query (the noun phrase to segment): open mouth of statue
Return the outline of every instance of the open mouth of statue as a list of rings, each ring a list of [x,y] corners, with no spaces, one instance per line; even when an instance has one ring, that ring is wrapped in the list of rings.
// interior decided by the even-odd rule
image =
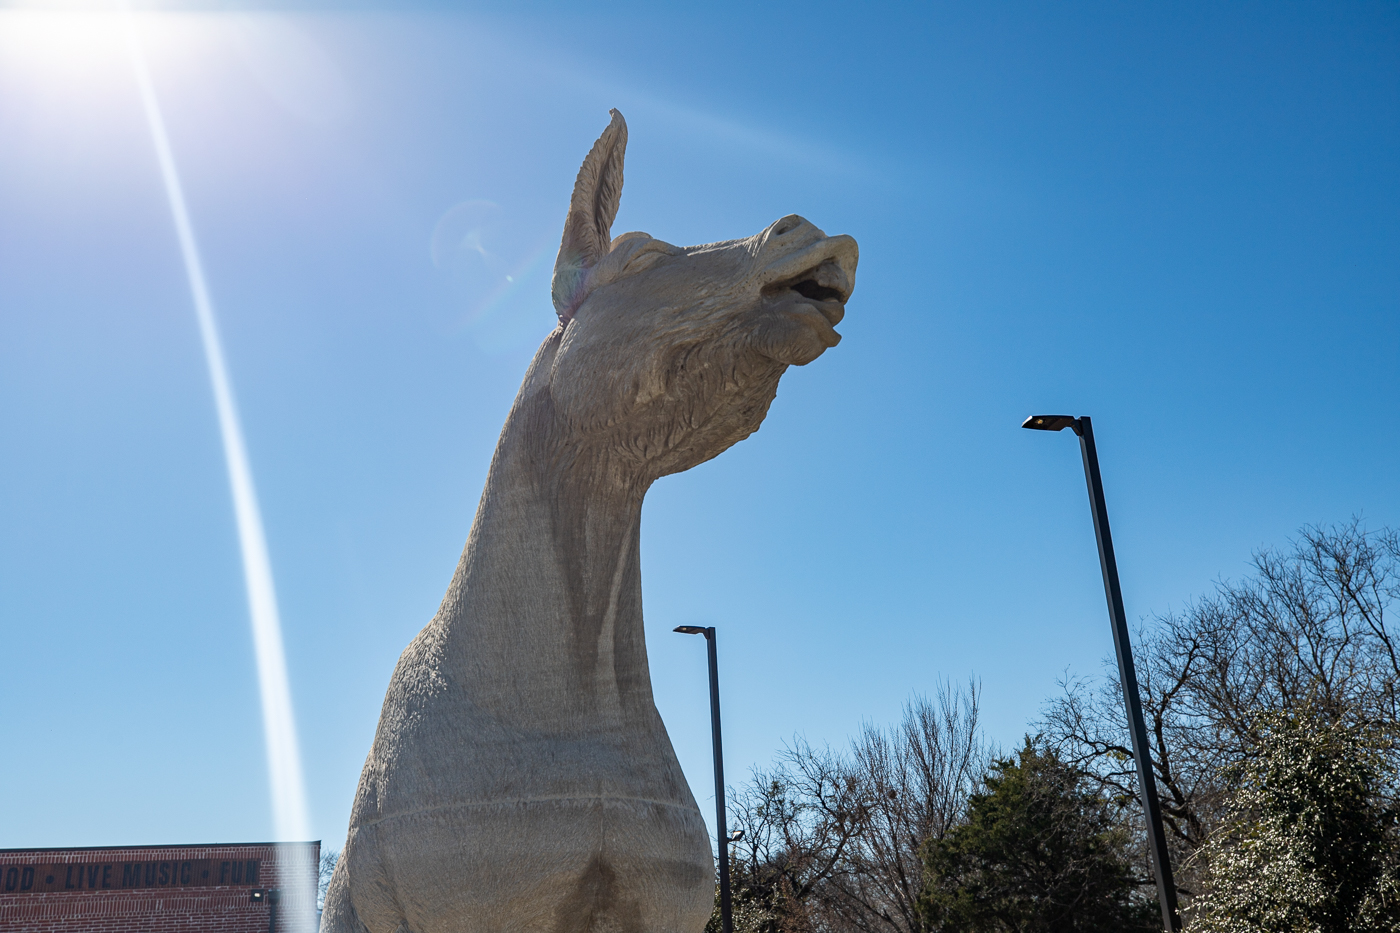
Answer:
[[[812,305],[834,326],[844,317],[844,304],[850,294],[851,290],[846,274],[835,260],[827,259],[819,265],[782,282],[776,283],[767,290],[774,294],[792,293],[805,303]]]
[[[819,284],[815,279],[805,279],[790,287],[802,296],[817,302],[822,302],[830,300],[844,301],[842,293],[837,289]]]

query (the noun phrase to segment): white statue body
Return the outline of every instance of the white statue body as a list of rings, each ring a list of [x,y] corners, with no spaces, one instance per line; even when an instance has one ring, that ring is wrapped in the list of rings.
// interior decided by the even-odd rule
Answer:
[[[834,344],[859,257],[854,239],[828,236],[795,214],[746,239],[681,249],[637,232],[609,238],[621,193],[626,127],[617,111],[580,170],[554,275],[553,297],[561,322],[534,357],[502,432],[466,547],[440,609],[404,652],[391,679],[376,735],[357,789],[347,839],[327,896],[322,930],[338,933],[699,933],[711,913],[715,888],[708,833],[654,704],[644,643],[638,538],[643,497],[653,480],[709,460],[759,428],[787,365],[805,365]]]

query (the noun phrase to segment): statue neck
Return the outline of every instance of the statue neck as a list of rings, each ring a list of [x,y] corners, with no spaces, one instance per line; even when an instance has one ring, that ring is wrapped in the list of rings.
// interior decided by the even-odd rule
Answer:
[[[635,720],[656,720],[643,633],[639,549],[640,515],[646,484],[629,478],[603,455],[562,448],[550,437],[553,421],[548,391],[533,391],[529,375],[502,433],[464,552],[437,618],[446,643],[443,667],[476,706],[515,727],[551,730],[617,729]]]

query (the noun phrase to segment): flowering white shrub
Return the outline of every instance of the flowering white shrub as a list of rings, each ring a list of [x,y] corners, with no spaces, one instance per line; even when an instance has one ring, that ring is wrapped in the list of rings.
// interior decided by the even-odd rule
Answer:
[[[1259,718],[1262,740],[1253,754],[1228,770],[1237,783],[1226,820],[1197,855],[1205,862],[1206,888],[1191,906],[1190,933],[1393,933],[1400,930],[1400,837],[1393,797],[1394,782],[1384,753],[1388,738],[1378,727],[1340,722],[1304,706],[1291,715],[1273,713]]]

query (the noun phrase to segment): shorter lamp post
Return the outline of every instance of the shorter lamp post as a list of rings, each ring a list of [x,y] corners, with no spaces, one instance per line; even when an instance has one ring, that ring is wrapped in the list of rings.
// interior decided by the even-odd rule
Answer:
[[[251,891],[251,900],[255,903],[267,902],[269,909],[269,920],[268,933],[276,933],[276,926],[277,906],[280,901],[280,889],[272,888],[264,889],[258,888]]]
[[[713,755],[716,807],[720,901],[722,933],[733,933],[728,850],[731,839],[727,829],[727,819],[722,754],[720,707],[715,627],[683,626],[674,628],[675,633],[704,635],[707,641],[711,708]]]
[[[1131,740],[1143,803],[1162,916],[1166,931],[1180,930],[1176,892],[1158,799],[1123,603],[1091,421],[1088,416],[1034,415],[1022,422],[1025,429],[1058,432],[1069,426],[1079,438],[1106,594]]]

